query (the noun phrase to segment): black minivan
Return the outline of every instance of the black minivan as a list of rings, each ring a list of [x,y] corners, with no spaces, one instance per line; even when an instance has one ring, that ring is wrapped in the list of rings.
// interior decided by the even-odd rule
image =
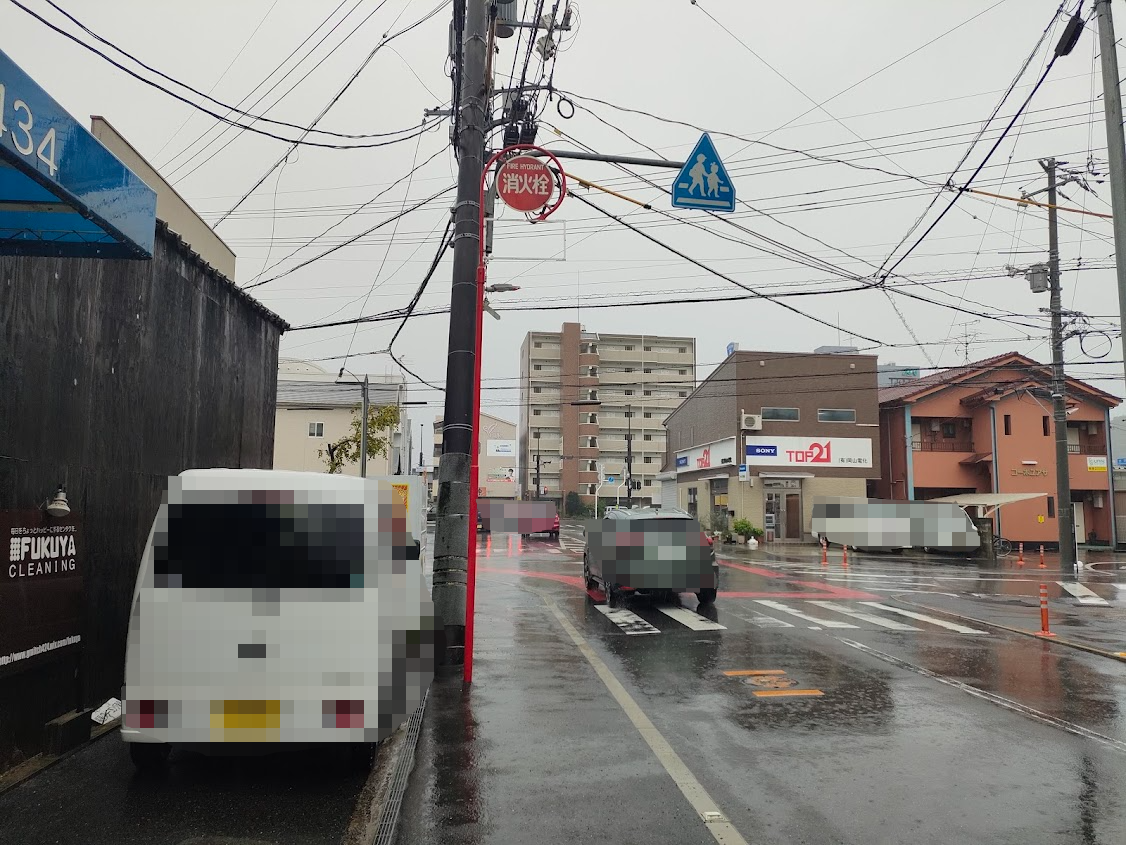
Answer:
[[[682,592],[695,592],[701,605],[716,601],[719,569],[712,541],[704,532],[698,520],[686,512],[674,509],[639,508],[627,510],[608,510],[602,519],[589,521],[584,530],[584,580],[586,589],[602,589],[610,606],[616,606],[624,596],[640,595],[667,598]]]

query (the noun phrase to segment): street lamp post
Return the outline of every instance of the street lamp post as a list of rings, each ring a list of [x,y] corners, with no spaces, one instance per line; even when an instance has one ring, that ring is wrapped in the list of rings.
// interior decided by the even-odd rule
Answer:
[[[346,371],[353,376],[361,387],[362,398],[361,407],[361,436],[360,459],[360,477],[366,478],[367,474],[368,431],[369,421],[369,375],[365,374],[363,381],[359,383],[357,375],[341,367],[338,373],[338,383]]]
[[[560,163],[551,152],[531,144],[516,144],[496,152],[486,161],[481,173],[478,209],[478,243],[476,330],[474,358],[472,417],[472,434],[469,488],[467,565],[463,670],[463,683],[470,684],[472,680],[473,644],[475,601],[476,552],[477,543],[476,528],[479,470],[482,338],[483,316],[486,309],[486,216],[480,211],[485,209],[488,174],[494,164],[502,158],[521,150],[533,150],[541,152],[556,165],[560,181],[558,198],[553,205],[544,208],[536,217],[537,222],[544,220],[558,209],[566,195],[566,176]]]

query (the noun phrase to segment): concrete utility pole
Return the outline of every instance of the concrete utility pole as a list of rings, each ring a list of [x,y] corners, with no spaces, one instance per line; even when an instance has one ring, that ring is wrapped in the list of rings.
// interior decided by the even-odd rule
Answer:
[[[468,553],[471,450],[476,448],[477,434],[473,429],[475,344],[477,327],[477,309],[480,296],[477,277],[480,217],[479,197],[482,176],[487,112],[486,68],[489,0],[455,0],[454,21],[459,21],[459,4],[465,9],[462,55],[454,57],[461,69],[459,133],[455,141],[459,155],[458,193],[454,211],[453,264],[442,453],[439,469],[432,600],[445,628],[446,651],[437,657],[443,667],[460,666],[464,658]]]
[[[627,508],[632,508],[633,490],[632,463],[632,405],[627,405],[627,421],[626,466],[627,502]]]
[[[1108,154],[1120,319],[1120,326],[1126,326],[1126,139],[1124,139],[1123,114],[1119,84],[1119,73],[1110,0],[1096,0],[1095,4],[1098,20],[1105,120]],[[1126,362],[1126,332],[1122,336],[1124,362]]]
[[[364,380],[362,386],[362,420],[361,425],[360,474],[362,478],[367,478],[368,439],[369,425],[369,376],[365,373]]]
[[[1056,159],[1040,162],[1048,177],[1049,267],[1052,363],[1052,393],[1056,458],[1057,514],[1061,573],[1074,575],[1076,569],[1076,551],[1073,512],[1071,501],[1065,396],[1066,390],[1064,371],[1064,350],[1057,219]]]

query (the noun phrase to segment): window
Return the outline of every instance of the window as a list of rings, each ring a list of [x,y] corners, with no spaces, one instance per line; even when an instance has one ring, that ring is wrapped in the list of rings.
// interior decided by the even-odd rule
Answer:
[[[1051,432],[1050,425],[1050,418],[1047,414],[1042,417],[1042,426],[1043,436],[1050,436]]]
[[[538,431],[534,431],[532,435],[533,439],[540,439],[540,434],[542,434]]]
[[[1055,507],[1055,497],[1049,496],[1047,499],[1047,514],[1048,518],[1056,518]]]
[[[623,415],[627,418],[632,418],[634,415],[632,411],[631,410],[627,410]]]
[[[652,413],[650,412],[644,412],[643,417],[646,419],[651,419],[652,417]]]
[[[652,457],[650,456],[644,456],[643,461],[643,462],[647,464],[652,463]]]
[[[685,369],[679,369],[678,372],[679,375],[685,375],[687,374],[687,370]]]
[[[533,411],[533,416],[539,416],[541,415],[541,411],[540,409],[536,409],[534,410]]]
[[[588,368],[588,376],[592,377],[596,377],[598,374],[598,366],[592,366]]]
[[[537,341],[533,343],[533,347],[536,348],[542,348],[542,342]]]
[[[542,365],[538,364],[533,364],[533,369],[534,371],[538,371],[542,370]]]
[[[644,442],[645,441],[652,441],[653,437],[652,434],[645,433],[643,437]]]
[[[588,484],[588,494],[595,495],[597,491],[597,485],[593,484]]]
[[[856,423],[856,412],[852,409],[819,409],[817,413],[818,422],[833,422]]]
[[[631,389],[628,389],[624,391],[624,395],[629,396],[633,396],[635,392],[635,391]]]
[[[650,352],[652,351],[652,346],[645,346],[643,351]]]
[[[542,388],[537,386],[533,388],[533,393],[538,394],[542,393]]]
[[[588,471],[597,471],[597,463],[594,461],[588,461]]]
[[[648,374],[653,372],[652,368],[646,367],[643,371],[644,373]]]
[[[681,355],[682,354],[686,353],[686,347],[681,346],[683,347],[678,347],[678,351]]]
[[[652,396],[652,390],[644,390],[643,393],[644,396]]]
[[[628,344],[624,346],[624,350],[627,351],[633,351],[635,346],[631,345]]]
[[[310,437],[320,438],[324,436],[324,422],[309,422],[308,435]]]
[[[800,414],[798,408],[764,407],[761,410],[761,415],[764,421],[799,421]]]
[[[688,395],[687,391],[679,391],[678,394],[679,397],[685,397]]]
[[[593,436],[583,438],[584,442],[585,441],[583,445],[587,447],[593,448],[597,448],[598,444],[597,437]]]
[[[593,413],[589,413],[588,423],[593,424],[598,423],[597,414]]]
[[[625,367],[623,371],[623,372],[627,373],[631,373],[635,372],[635,368],[631,367]]]
[[[1004,433],[1006,436],[1012,434],[1012,426],[1011,415],[1005,413],[1003,420],[1004,429]]]
[[[944,422],[941,427],[942,435],[944,439],[953,439],[956,435],[956,427],[954,422]]]

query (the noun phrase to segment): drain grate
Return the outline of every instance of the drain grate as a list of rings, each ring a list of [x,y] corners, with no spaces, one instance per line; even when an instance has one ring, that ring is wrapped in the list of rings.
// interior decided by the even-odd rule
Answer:
[[[393,776],[386,803],[380,817],[373,845],[393,845],[402,803],[414,761],[422,720],[429,694],[429,688],[419,705],[408,721],[404,743]]]

